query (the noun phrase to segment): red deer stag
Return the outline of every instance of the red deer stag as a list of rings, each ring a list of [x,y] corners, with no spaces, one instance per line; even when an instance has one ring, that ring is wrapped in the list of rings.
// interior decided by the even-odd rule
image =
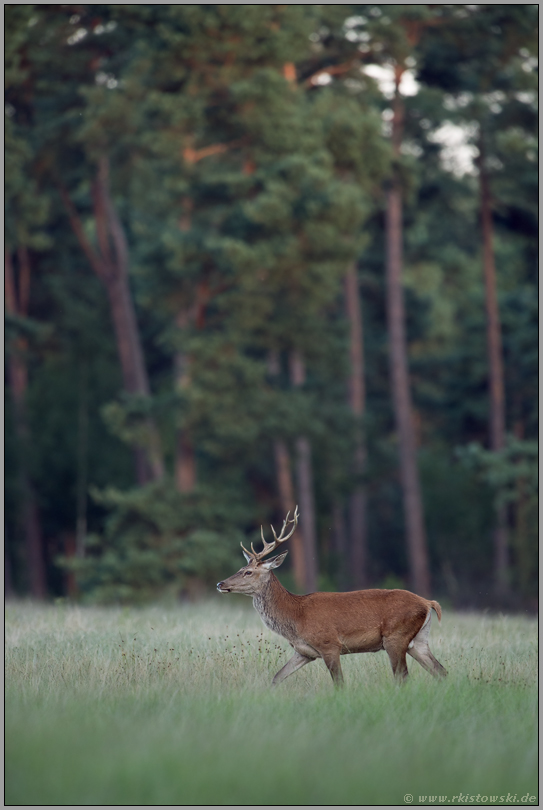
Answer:
[[[273,678],[272,685],[276,685],[294,672],[315,659],[322,658],[328,669],[336,686],[344,684],[340,662],[340,655],[387,650],[395,678],[403,680],[408,676],[406,653],[410,654],[421,666],[435,676],[444,676],[448,673],[432,654],[428,644],[432,608],[441,621],[441,609],[439,604],[405,590],[372,589],[342,593],[317,592],[305,595],[293,595],[282,586],[272,571],[284,562],[287,551],[269,560],[263,559],[292,536],[296,528],[299,516],[297,506],[293,518],[286,517],[279,538],[272,527],[274,541],[267,543],[262,532],[263,550],[257,553],[251,544],[251,553],[241,546],[248,565],[216,586],[220,593],[242,593],[253,597],[253,604],[267,627],[285,638],[295,650],[295,654]],[[286,536],[285,531],[290,523],[292,528]]]

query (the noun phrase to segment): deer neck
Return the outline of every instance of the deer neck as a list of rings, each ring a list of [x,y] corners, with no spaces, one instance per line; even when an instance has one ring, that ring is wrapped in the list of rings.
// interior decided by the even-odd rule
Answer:
[[[278,580],[272,572],[271,575],[261,590],[253,595],[253,604],[267,627],[292,642],[297,638],[296,621],[299,608],[298,602],[299,598],[292,594],[282,586]]]

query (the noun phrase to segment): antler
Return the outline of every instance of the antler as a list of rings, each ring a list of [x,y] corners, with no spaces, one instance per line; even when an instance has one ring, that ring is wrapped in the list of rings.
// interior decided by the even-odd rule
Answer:
[[[259,552],[255,551],[253,544],[251,544],[251,552],[247,551],[241,543],[241,546],[246,555],[252,557],[254,562],[259,561],[272,552],[281,544],[290,538],[296,529],[299,516],[297,505],[294,512],[293,518],[289,520],[290,511],[288,512],[283,524],[279,537],[277,535],[272,525],[271,527],[274,537],[274,541],[267,543],[263,534],[263,528],[261,525],[261,535],[264,546],[263,550]],[[292,528],[288,535],[283,536],[288,524],[292,524]]]

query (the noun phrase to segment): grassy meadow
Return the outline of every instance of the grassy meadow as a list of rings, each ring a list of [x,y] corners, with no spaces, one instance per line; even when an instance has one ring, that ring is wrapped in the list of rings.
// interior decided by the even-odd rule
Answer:
[[[410,679],[403,688],[394,684],[385,652],[341,658],[347,687],[336,693],[322,661],[309,664],[271,692],[270,680],[291,654],[287,643],[263,627],[248,598],[218,597],[203,604],[145,608],[98,608],[7,603],[6,610],[6,805],[277,805],[404,804],[404,796],[411,793],[414,803],[466,803],[469,795],[507,798],[537,795],[537,624],[532,618],[444,612],[441,627],[433,616],[430,647],[450,673],[445,682],[437,682],[409,657]]]

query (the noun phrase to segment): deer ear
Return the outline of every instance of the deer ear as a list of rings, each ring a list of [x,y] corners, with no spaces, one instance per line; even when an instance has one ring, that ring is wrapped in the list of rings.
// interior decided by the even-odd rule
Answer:
[[[252,561],[252,557],[242,548],[242,552],[247,562],[248,563],[250,563]]]
[[[263,563],[262,565],[266,570],[270,570],[279,567],[284,561],[289,551],[286,551],[274,558],[268,561]]]

